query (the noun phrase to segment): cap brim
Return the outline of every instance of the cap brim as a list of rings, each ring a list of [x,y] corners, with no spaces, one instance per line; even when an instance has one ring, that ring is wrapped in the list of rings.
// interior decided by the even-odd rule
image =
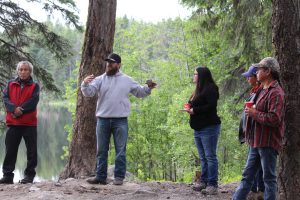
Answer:
[[[247,78],[251,76],[253,76],[253,74],[252,74],[248,71],[244,73],[242,73],[242,76]]]
[[[105,61],[111,62],[115,62],[116,64],[116,60],[115,60],[111,58],[106,58]]]

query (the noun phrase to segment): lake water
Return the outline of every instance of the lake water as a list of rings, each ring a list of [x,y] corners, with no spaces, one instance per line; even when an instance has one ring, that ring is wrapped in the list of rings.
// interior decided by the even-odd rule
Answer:
[[[66,124],[72,124],[71,115],[66,108],[62,107],[42,104],[40,103],[38,107],[38,164],[36,169],[37,173],[35,180],[37,182],[44,180],[57,180],[60,172],[62,171],[67,161],[60,158],[64,154],[63,147],[68,145],[67,137],[67,133],[64,128]],[[17,161],[16,166],[15,172],[14,182],[18,182],[23,176],[23,173],[26,167],[27,161],[25,144],[23,138],[21,144],[19,148]],[[2,164],[4,159],[5,151],[5,130],[0,130],[0,159],[1,173],[0,177],[2,177]]]

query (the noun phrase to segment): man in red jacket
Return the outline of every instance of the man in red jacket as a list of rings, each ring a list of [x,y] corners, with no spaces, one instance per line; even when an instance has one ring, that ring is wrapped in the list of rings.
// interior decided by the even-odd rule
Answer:
[[[27,150],[27,166],[24,172],[25,177],[19,182],[24,184],[28,183],[32,183],[36,173],[35,170],[37,163],[37,106],[39,99],[39,95],[40,89],[38,84],[34,82],[31,76],[33,71],[33,67],[31,63],[27,61],[22,61],[17,64],[17,78],[8,82],[7,86],[3,92],[3,99],[6,109],[6,121],[7,129],[5,141],[6,151],[2,169],[3,171],[3,177],[0,181],[0,184],[13,184],[14,172],[18,149],[18,148],[22,138],[24,139]]]

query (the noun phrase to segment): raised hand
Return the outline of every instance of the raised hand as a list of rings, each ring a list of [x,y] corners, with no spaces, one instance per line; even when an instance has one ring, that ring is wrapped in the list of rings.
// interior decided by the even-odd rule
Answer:
[[[155,88],[157,84],[150,79],[146,81],[146,83],[150,89],[151,89]]]
[[[91,75],[90,75],[85,78],[83,79],[85,80],[83,80],[85,84],[88,84],[89,83],[95,78],[93,74]]]

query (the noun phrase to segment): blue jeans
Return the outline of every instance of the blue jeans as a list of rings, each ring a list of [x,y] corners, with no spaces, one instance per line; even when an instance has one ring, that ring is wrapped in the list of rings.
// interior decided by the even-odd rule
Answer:
[[[250,147],[250,151],[249,152],[247,162],[244,171],[242,175],[242,180],[233,197],[234,200],[245,200],[250,190],[256,175],[261,165],[263,172],[263,179],[265,187],[264,198],[266,200],[275,200],[276,198],[277,185],[276,178],[276,169],[277,155],[278,155],[277,151],[270,147],[258,148],[254,148]]]
[[[202,172],[200,181],[204,183],[209,186],[219,187],[218,186],[218,162],[216,153],[219,134],[220,132],[220,125],[214,125],[212,126],[206,127],[199,131],[195,130],[194,133],[195,144],[196,144],[199,155],[201,162],[201,168]]]
[[[252,193],[253,192],[257,192],[259,191],[264,192],[265,188],[263,180],[263,172],[261,166],[260,167],[260,168],[257,173],[254,179],[254,182],[251,188]]]
[[[97,178],[101,180],[106,180],[107,176],[108,158],[108,154],[111,135],[112,133],[114,141],[116,154],[115,158],[115,165],[114,176],[120,178],[125,178],[126,168],[126,147],[128,135],[128,122],[127,118],[97,118],[96,134],[97,142]]]

